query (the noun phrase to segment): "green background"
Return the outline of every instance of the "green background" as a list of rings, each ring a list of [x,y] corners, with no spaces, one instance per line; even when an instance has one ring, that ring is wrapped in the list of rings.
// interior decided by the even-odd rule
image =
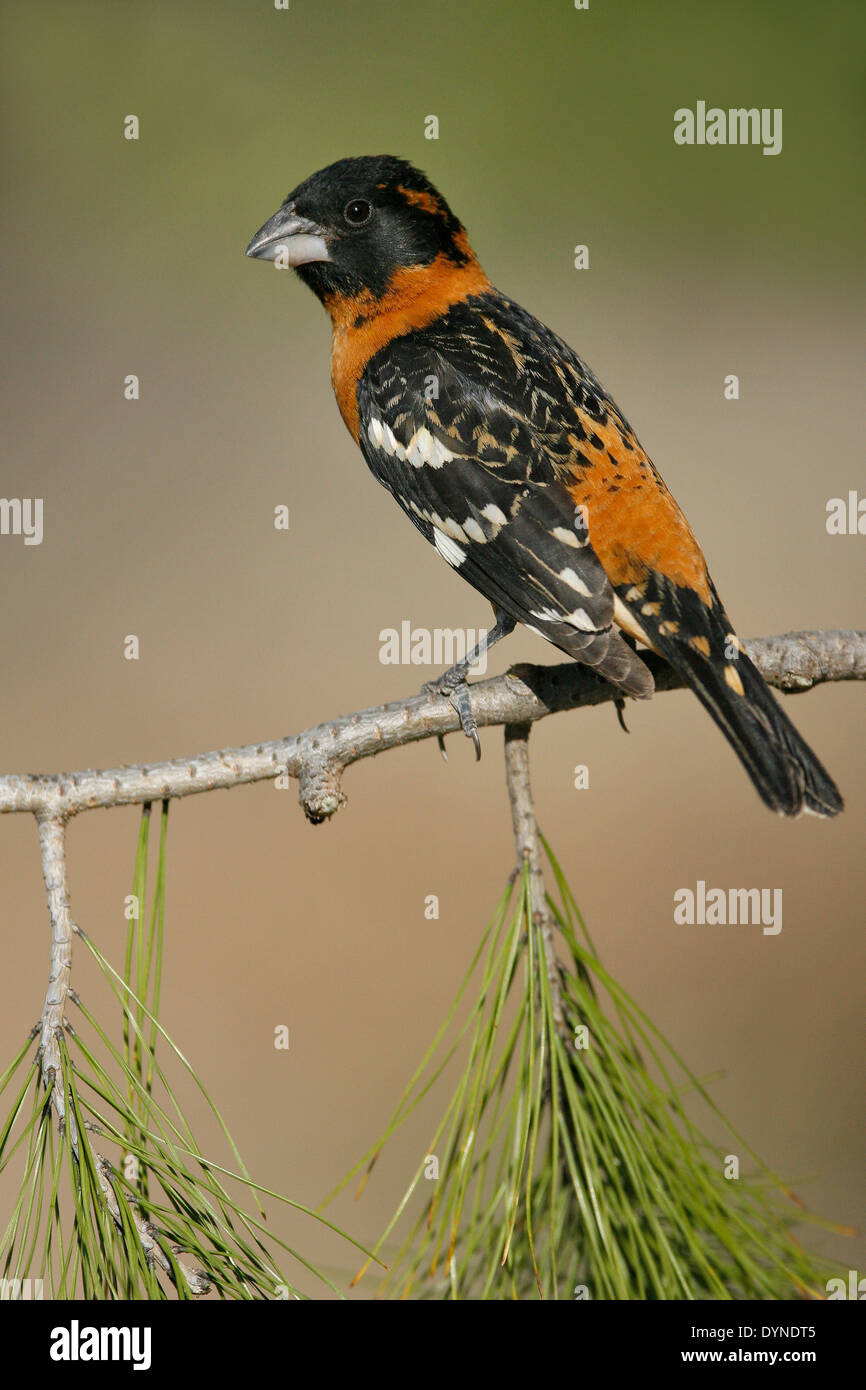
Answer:
[[[7,272],[3,495],[45,498],[44,545],[0,541],[4,667],[0,767],[51,770],[153,760],[271,737],[414,691],[435,672],[379,664],[381,628],[482,626],[489,610],[419,539],[368,473],[340,423],[328,381],[328,328],[318,304],[293,278],[243,258],[244,245],[293,185],[347,153],[398,153],[424,166],[462,219],[491,279],[569,340],[603,378],[688,515],[742,635],[863,624],[864,537],[826,535],[826,500],[864,486],[862,461],[863,7],[854,3],[552,3],[293,3],[103,4],[7,4],[2,22],[4,243]],[[866,792],[862,686],[821,689],[790,703],[795,721],[838,779],[849,805],[839,822],[783,824],[766,812],[694,697],[681,692],[629,711],[629,739],[606,708],[547,719],[532,735],[540,822],[568,874],[607,965],[701,1075],[720,1073],[713,1095],[754,1145],[825,1216],[857,1225],[863,1221],[863,832]],[[260,1180],[314,1204],[372,1141],[444,1012],[513,861],[498,730],[490,732],[480,766],[457,739],[446,767],[430,745],[401,751],[347,775],[348,804],[329,828],[309,829],[289,794],[263,786],[177,804],[171,814],[164,1024],[199,1066]],[[48,932],[33,824],[12,817],[0,824],[3,943],[0,1061],[38,1017],[45,986]],[[69,830],[75,918],[118,958],[132,870],[136,813],[81,817]],[[673,928],[673,892],[700,879],[712,885],[784,889],[784,930]],[[783,149],[675,146],[673,111],[697,103],[784,109]],[[347,1200],[334,1214],[362,1238],[375,1237],[428,1136],[429,1112],[386,1155],[360,1207]],[[497,648],[491,668],[558,657],[525,632]],[[279,1215],[304,1249],[350,1273],[342,1247]],[[817,1234],[815,1246],[863,1269],[864,1245]],[[97,1003],[99,984],[76,957],[74,984]],[[140,635],[141,662],[121,659],[125,634]],[[290,1052],[273,1051],[273,1027],[290,1026]],[[141,400],[123,400],[123,377],[140,375]],[[277,504],[291,507],[290,532],[273,532]],[[141,140],[123,140],[123,118],[139,115]],[[723,400],[726,374],[740,376],[740,401]],[[590,767],[590,790],[573,790],[574,765]],[[440,920],[424,920],[424,898],[440,894]],[[573,269],[573,246],[586,243],[591,269]],[[439,116],[439,140],[424,139],[426,115]]]

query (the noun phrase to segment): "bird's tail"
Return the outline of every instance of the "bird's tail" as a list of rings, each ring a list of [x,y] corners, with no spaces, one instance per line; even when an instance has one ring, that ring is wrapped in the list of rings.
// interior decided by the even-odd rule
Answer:
[[[690,685],[734,749],[763,801],[780,815],[795,816],[807,811],[822,817],[833,817],[843,809],[844,801],[832,778],[796,729],[745,652],[739,652],[735,661],[721,661],[714,654],[707,657],[680,642],[668,642],[661,648],[665,656]]]

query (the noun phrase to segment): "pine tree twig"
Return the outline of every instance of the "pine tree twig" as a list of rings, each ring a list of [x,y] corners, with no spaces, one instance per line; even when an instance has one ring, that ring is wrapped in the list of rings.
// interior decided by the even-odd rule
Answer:
[[[529,866],[533,922],[540,933],[543,944],[546,970],[550,987],[554,1025],[565,1042],[570,1044],[571,1038],[563,1007],[560,969],[556,954],[553,920],[548,907],[538,830],[531,787],[528,742],[532,724],[508,724],[505,728],[505,755],[506,777],[518,863],[527,862]]]
[[[167,1275],[172,1275],[172,1264],[159,1242],[159,1229],[149,1221],[130,1202],[130,1212],[145,1258],[150,1266],[156,1264]],[[118,1199],[111,1181],[112,1166],[104,1156],[94,1151],[94,1162],[102,1198],[118,1230],[123,1232],[123,1223]],[[174,1250],[175,1260],[190,1293],[195,1296],[201,1296],[210,1292],[211,1284],[203,1270],[190,1267],[180,1257],[180,1251]]]
[[[82,1161],[81,1144],[89,1145],[88,1135],[79,1133],[73,1109],[67,1105],[67,1096],[59,1038],[66,1026],[65,1010],[71,994],[72,938],[77,929],[72,921],[68,885],[64,818],[40,815],[38,819],[42,862],[51,926],[51,941],[49,979],[41,1020],[39,1054],[42,1082],[51,1092],[52,1103],[61,1126],[68,1126],[73,1154],[78,1162]],[[156,1263],[167,1274],[171,1273],[171,1263],[159,1243],[159,1231],[132,1205],[131,1216],[148,1264]],[[89,1146],[103,1201],[119,1232],[124,1229],[117,1197],[111,1182],[111,1164]],[[193,1269],[177,1256],[177,1263],[190,1292],[197,1296],[208,1292],[210,1285],[203,1271]]]
[[[73,1152],[78,1156],[78,1137],[74,1114],[67,1111],[64,1079],[59,1039],[65,1025],[65,1012],[70,990],[73,924],[70,912],[65,844],[65,825],[62,818],[43,816],[38,818],[43,873],[48,903],[51,932],[49,979],[41,1020],[39,1054],[43,1082],[51,1091],[52,1102],[60,1123],[69,1125]]]
[[[85,811],[181,797],[273,779],[283,774],[299,781],[299,800],[308,819],[315,824],[330,818],[345,800],[341,785],[342,771],[353,763],[393,748],[458,731],[458,715],[446,697],[423,694],[338,718],[291,737],[159,763],[46,775],[8,775],[0,777],[0,814],[30,812],[42,820],[59,823]],[[502,676],[471,684],[472,707],[479,727],[531,723],[559,711],[606,703],[618,697],[614,688],[575,662],[554,666],[519,666]],[[866,631],[826,631],[794,633],[746,641],[745,649],[769,683],[786,692],[802,691],[828,681],[866,680]],[[668,664],[650,653],[643,657],[654,673],[657,693],[680,688],[684,684]]]

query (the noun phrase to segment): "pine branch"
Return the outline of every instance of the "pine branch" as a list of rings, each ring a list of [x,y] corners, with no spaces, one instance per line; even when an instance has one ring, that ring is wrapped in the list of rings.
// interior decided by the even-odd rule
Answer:
[[[538,930],[543,944],[545,963],[551,995],[554,1026],[564,1040],[569,1043],[571,1039],[563,1008],[560,971],[556,956],[553,920],[548,905],[542,865],[542,856],[531,786],[528,741],[532,726],[508,724],[505,729],[505,754],[506,780],[511,808],[512,822],[518,861],[518,873],[525,862],[529,867],[533,922]]]
[[[460,730],[459,717],[446,697],[422,694],[338,718],[289,737],[172,760],[99,771],[89,770],[47,775],[7,775],[0,778],[0,813],[30,812],[45,821],[62,821],[87,810],[171,799],[273,779],[282,774],[298,779],[300,804],[312,824],[328,819],[343,805],[342,771],[353,763],[397,747]],[[502,676],[470,685],[472,706],[479,727],[531,723],[557,712],[616,700],[619,692],[584,667],[571,662],[555,666],[519,666]],[[829,681],[866,680],[866,631],[817,631],[746,640],[744,647],[768,683],[789,694]],[[654,674],[657,694],[682,687],[683,681],[664,660],[647,653],[643,658]]]
[[[313,824],[333,816],[344,800],[341,775],[350,764],[390,749],[460,730],[459,716],[446,697],[423,694],[330,721],[292,737],[165,762],[98,771],[0,777],[0,814],[28,812],[37,819],[52,935],[48,986],[40,1022],[39,1073],[77,1166],[94,1178],[100,1204],[121,1236],[127,1228],[106,1160],[91,1145],[89,1129],[71,1087],[67,1090],[69,1060],[65,1050],[66,1006],[71,999],[70,974],[73,938],[79,931],[70,912],[65,845],[66,822],[83,811],[170,799],[286,776],[298,780],[301,806]],[[529,778],[528,739],[532,723],[553,713],[618,699],[617,691],[586,668],[570,662],[556,667],[522,666],[471,687],[472,707],[479,727],[505,726],[506,772],[518,859],[529,896],[525,901],[544,956],[541,978],[554,1037],[569,1046],[563,995],[563,976],[555,953],[553,917],[547,902]],[[791,634],[746,642],[747,652],[769,683],[786,692],[803,691],[825,681],[866,680],[866,632],[841,631]],[[156,1263],[166,1274],[175,1268],[187,1291],[197,1295],[208,1287],[205,1275],[169,1257],[156,1237],[157,1228],[132,1198],[124,1201],[132,1235],[150,1272]],[[666,662],[649,654],[646,658],[660,693],[683,684]]]
[[[170,799],[287,775],[298,779],[301,805],[313,824],[332,816],[345,799],[341,787],[342,771],[352,763],[390,749],[459,730],[459,717],[447,698],[423,694],[337,719],[288,738],[151,765],[50,775],[0,777],[0,813],[34,813],[39,825],[43,870],[52,929],[49,983],[41,1019],[41,1071],[59,1119],[74,1124],[63,1094],[58,1048],[69,991],[72,938],[77,929],[70,916],[65,850],[65,824],[73,816],[87,810]],[[555,712],[618,699],[618,691],[587,669],[572,662],[554,667],[523,666],[471,687],[473,708],[479,727],[506,725],[506,768],[518,858],[530,863],[534,910],[542,927],[554,1000],[560,999],[551,927],[547,911],[529,779],[527,740],[532,723]],[[826,681],[866,679],[866,632],[817,632],[751,640],[745,647],[766,679],[783,690],[803,690]],[[678,688],[683,682],[666,662],[649,655],[658,692]],[[557,1012],[557,1027],[563,1026],[561,1006]]]

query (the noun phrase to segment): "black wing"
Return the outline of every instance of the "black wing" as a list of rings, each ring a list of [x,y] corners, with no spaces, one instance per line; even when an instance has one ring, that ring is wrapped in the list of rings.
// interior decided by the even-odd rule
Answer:
[[[540,342],[537,355],[525,333],[513,334],[484,309],[488,295],[455,307],[436,324],[394,340],[371,358],[359,383],[360,444],[371,470],[447,562],[495,605],[634,697],[648,697],[654,689],[651,674],[614,625],[615,594],[591,543],[585,515],[567,492],[561,467],[571,447],[565,438],[558,449],[556,404],[563,392]],[[597,384],[588,372],[580,382],[590,397]]]

